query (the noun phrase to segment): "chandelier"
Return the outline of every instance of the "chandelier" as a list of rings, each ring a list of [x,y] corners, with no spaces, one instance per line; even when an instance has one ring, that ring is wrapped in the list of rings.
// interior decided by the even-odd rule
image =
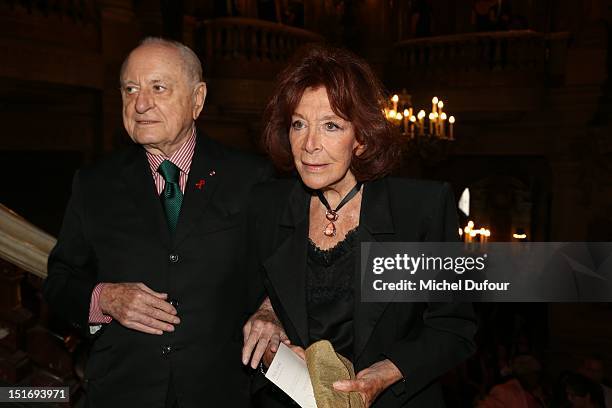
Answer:
[[[467,243],[478,242],[487,244],[491,235],[491,231],[487,228],[476,228],[474,222],[470,220],[464,228],[458,228],[459,236]]]
[[[384,110],[384,114],[387,120],[397,126],[406,141],[406,152],[430,164],[441,162],[447,158],[450,150],[451,142],[455,140],[455,117],[446,113],[444,102],[437,97],[432,98],[431,112],[427,112],[423,109],[418,111],[412,106],[411,95],[408,95],[405,90],[399,95],[394,93]]]

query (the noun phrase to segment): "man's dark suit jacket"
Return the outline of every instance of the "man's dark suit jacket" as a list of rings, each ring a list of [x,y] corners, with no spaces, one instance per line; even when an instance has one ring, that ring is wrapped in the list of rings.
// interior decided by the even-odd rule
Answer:
[[[91,167],[79,171],[74,179],[73,190],[58,241],[50,256],[44,294],[52,309],[78,327],[87,328],[91,292],[98,282],[142,282],[155,291],[165,293],[176,307],[181,320],[174,332],[156,336],[128,329],[114,321],[102,329],[94,343],[85,373],[89,407],[163,407],[171,375],[181,408],[209,406],[248,407],[248,376],[241,365],[242,326],[246,318],[246,293],[250,282],[243,264],[246,245],[246,204],[252,185],[271,176],[271,166],[256,157],[233,151],[203,137],[198,137],[175,236],[171,237],[143,147],[133,146],[110,156]]]
[[[406,379],[384,391],[372,407],[421,407],[428,408],[444,406],[440,389],[436,382],[437,378],[469,356],[475,349],[473,338],[476,328],[472,307],[468,304],[374,303],[361,303],[356,291],[354,315],[354,364],[357,372],[387,357],[400,369]],[[255,188],[249,212],[249,230],[250,242],[256,244],[250,254],[253,264],[261,264],[262,280],[276,312],[293,344],[304,347],[309,345],[306,299],[306,273],[309,203],[311,197],[299,180],[280,180],[263,184]],[[392,178],[384,178],[364,184],[358,234],[359,242],[380,242],[457,241],[457,217],[453,196],[447,184]],[[269,387],[258,396],[265,406],[279,406],[272,401]],[[260,389],[263,380],[261,376],[254,381],[254,390]],[[355,273],[355,288],[359,288],[359,276]]]

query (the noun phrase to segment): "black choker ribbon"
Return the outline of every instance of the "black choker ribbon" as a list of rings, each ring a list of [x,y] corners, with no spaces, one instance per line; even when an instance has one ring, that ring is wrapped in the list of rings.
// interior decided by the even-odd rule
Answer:
[[[323,232],[325,236],[332,237],[336,235],[336,227],[334,222],[338,220],[338,211],[353,198],[354,198],[361,189],[362,183],[358,182],[347,194],[341,201],[335,209],[332,209],[329,203],[322,192],[319,190],[316,191],[318,197],[326,209],[326,218],[329,222]]]

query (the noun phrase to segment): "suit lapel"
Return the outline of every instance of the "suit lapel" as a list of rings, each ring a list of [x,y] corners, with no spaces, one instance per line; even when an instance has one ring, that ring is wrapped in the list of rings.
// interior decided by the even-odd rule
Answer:
[[[173,242],[174,247],[178,246],[189,234],[205,210],[220,183],[220,180],[224,178],[226,169],[223,166],[222,153],[211,143],[204,137],[198,135],[187,182],[186,183],[183,201],[175,235]]]
[[[128,192],[134,201],[137,209],[144,222],[145,227],[149,232],[149,236],[158,236],[165,247],[169,247],[171,238],[168,230],[167,223],[159,198],[156,192],[155,186],[148,161],[144,149],[139,146],[134,146],[132,151],[128,156],[127,163],[122,172],[122,179]]]
[[[395,234],[387,184],[385,179],[380,179],[365,184],[360,215],[359,242],[385,242],[391,234]],[[356,362],[365,348],[375,326],[381,315],[388,306],[388,302],[362,302],[360,292],[362,283],[361,272],[356,265],[355,286],[354,343],[354,361]]]
[[[277,239],[280,244],[272,256],[264,261],[264,267],[271,282],[274,287],[287,314],[294,326],[301,340],[303,345],[307,346],[309,342],[308,319],[307,314],[306,293],[307,244],[309,224],[308,220],[310,196],[298,181],[292,191],[286,207],[280,219],[280,234]]]

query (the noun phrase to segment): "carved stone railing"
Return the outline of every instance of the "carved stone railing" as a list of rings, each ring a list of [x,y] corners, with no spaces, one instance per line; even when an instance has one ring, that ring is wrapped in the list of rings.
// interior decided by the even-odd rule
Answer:
[[[551,62],[556,63],[563,59],[568,36],[564,33],[556,33],[549,35],[528,30],[464,34],[420,39],[405,40],[397,43],[393,48],[391,77],[395,78],[395,82],[407,87],[456,86],[460,87],[495,86],[510,84],[528,85],[548,79],[547,73],[555,74],[558,67],[550,66]]]
[[[47,258],[56,241],[53,237],[31,224],[21,217],[0,203],[0,258],[16,266],[41,278],[45,278],[47,274]]]
[[[44,0],[40,1],[24,0],[0,0],[0,22],[3,32],[0,36],[2,40],[9,40],[26,41],[30,43],[37,43],[69,49],[92,52],[99,51],[101,47],[100,6],[98,0]]]
[[[33,15],[56,16],[84,23],[96,21],[98,17],[97,9],[98,11],[97,0],[39,0],[35,1],[29,0],[0,0],[0,8],[19,14],[27,13]]]
[[[42,298],[42,283],[47,274],[47,258],[56,240],[4,206],[0,204],[0,382],[11,384],[38,386],[70,386],[71,402],[76,402],[81,392],[78,367],[75,363],[84,351],[81,340],[72,329],[53,322],[46,305]]]
[[[200,51],[204,58],[205,71],[210,75],[218,77],[263,78],[272,79],[278,71],[298,48],[307,43],[323,41],[323,37],[315,33],[301,29],[260,20],[244,18],[221,18],[203,22],[202,26],[204,42]]]

